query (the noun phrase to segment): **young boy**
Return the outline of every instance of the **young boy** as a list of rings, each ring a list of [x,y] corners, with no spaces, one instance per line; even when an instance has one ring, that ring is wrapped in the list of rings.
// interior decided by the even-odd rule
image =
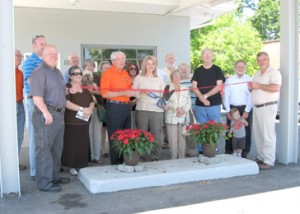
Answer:
[[[231,127],[229,132],[228,137],[232,137],[232,133],[233,135],[232,143],[233,151],[233,155],[240,157],[241,157],[242,151],[245,147],[245,137],[246,135],[245,130],[245,126],[248,126],[248,122],[243,118],[241,117],[239,112],[237,108],[232,108],[230,112],[230,113],[233,118],[233,119],[230,126]]]

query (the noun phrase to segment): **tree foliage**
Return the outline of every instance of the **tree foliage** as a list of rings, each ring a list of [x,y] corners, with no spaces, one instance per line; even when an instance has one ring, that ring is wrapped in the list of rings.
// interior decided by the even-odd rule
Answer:
[[[280,37],[280,0],[260,0],[257,5],[257,9],[254,16],[251,19],[252,24],[257,30],[261,36],[261,37],[263,41],[279,39]]]
[[[237,16],[235,11],[225,15],[216,19],[215,24],[199,29],[193,30],[191,33],[191,66],[193,70],[201,64],[201,51],[206,47],[212,49],[214,54],[214,63],[222,68],[225,75],[230,75],[234,73],[234,62],[241,59],[245,60],[247,64],[247,73],[252,76],[257,70],[256,56],[257,52],[261,51],[262,45],[261,39],[256,29],[252,27],[249,21],[244,22]]]

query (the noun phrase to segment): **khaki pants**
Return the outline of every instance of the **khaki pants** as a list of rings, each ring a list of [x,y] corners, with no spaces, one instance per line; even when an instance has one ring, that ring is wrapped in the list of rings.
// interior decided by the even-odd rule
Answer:
[[[170,152],[172,160],[173,159],[181,158],[185,158],[185,149],[186,147],[185,136],[182,135],[182,124],[166,124],[167,129],[167,133],[169,144]]]
[[[253,133],[255,141],[257,152],[257,158],[265,163],[270,165],[274,165],[275,160],[276,144],[275,120],[277,109],[277,105],[269,105],[271,106],[266,106],[258,108],[254,107],[253,112]]]

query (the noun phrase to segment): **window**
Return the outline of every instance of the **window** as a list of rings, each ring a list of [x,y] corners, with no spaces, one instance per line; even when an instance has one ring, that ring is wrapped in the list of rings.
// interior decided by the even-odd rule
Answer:
[[[110,54],[114,51],[121,51],[125,53],[126,57],[126,63],[134,63],[138,65],[140,70],[142,61],[146,55],[155,55],[156,57],[156,47],[150,46],[152,47],[146,46],[116,46],[94,45],[82,45],[81,49],[82,51],[82,57],[83,61],[87,59],[93,59],[98,67],[99,63],[102,61],[110,61]]]

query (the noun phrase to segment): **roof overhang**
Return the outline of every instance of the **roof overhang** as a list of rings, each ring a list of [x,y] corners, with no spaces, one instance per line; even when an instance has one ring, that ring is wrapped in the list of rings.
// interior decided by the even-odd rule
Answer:
[[[190,17],[190,28],[192,29],[199,28],[203,24],[209,21],[234,9],[236,6],[233,0],[38,0],[14,0],[14,6],[17,7],[44,8],[60,9],[83,10],[113,12],[136,13],[146,14],[182,16]]]

